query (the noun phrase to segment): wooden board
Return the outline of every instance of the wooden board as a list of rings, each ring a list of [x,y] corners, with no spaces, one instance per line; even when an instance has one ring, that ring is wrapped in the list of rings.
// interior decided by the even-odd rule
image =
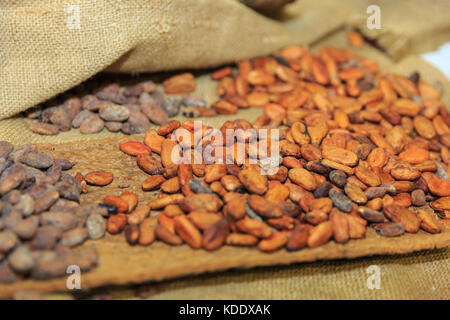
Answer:
[[[106,285],[116,285],[156,281],[188,275],[219,271],[234,268],[245,268],[306,262],[324,259],[352,258],[380,254],[402,254],[420,250],[440,248],[450,246],[450,230],[445,228],[443,224],[438,223],[444,229],[442,233],[433,235],[420,231],[416,234],[408,234],[395,238],[386,238],[378,236],[374,230],[369,228],[365,239],[351,241],[345,244],[338,244],[333,241],[314,249],[305,249],[295,252],[280,251],[273,253],[262,253],[256,248],[246,248],[224,247],[214,253],[201,250],[194,250],[187,246],[172,247],[159,242],[147,247],[131,246],[126,243],[123,234],[114,236],[108,235],[99,240],[87,241],[84,245],[94,245],[99,253],[99,266],[93,270],[81,275],[81,285],[83,290]],[[148,176],[136,166],[134,158],[124,154],[118,148],[118,144],[123,141],[130,140],[142,141],[143,137],[138,135],[129,137],[120,136],[116,138],[86,142],[38,145],[41,152],[50,152],[55,156],[69,159],[77,163],[71,171],[85,173],[96,170],[104,170],[112,172],[115,178],[112,184],[102,188],[90,186],[89,193],[82,196],[82,204],[100,200],[107,195],[118,195],[125,190],[137,193],[140,201],[145,203],[155,197],[156,192],[143,192],[140,187],[141,183]],[[0,297],[10,297],[18,289],[35,289],[43,292],[56,291],[67,291],[66,285],[67,277],[43,281],[28,280],[0,286]],[[118,186],[128,184],[129,188],[123,189]]]

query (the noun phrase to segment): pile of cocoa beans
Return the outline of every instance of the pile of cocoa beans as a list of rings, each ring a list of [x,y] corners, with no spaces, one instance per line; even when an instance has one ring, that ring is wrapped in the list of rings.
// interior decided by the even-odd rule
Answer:
[[[150,176],[142,184],[142,190],[156,193],[158,198],[131,211],[116,198],[104,200],[123,208],[118,215],[108,218],[108,230],[116,235],[125,229],[125,237],[130,244],[148,245],[156,239],[171,245],[186,243],[192,247],[214,250],[224,245],[243,246],[256,246],[263,251],[273,251],[285,247],[288,251],[320,246],[332,240],[341,243],[365,237],[368,226],[374,228],[379,235],[390,237],[419,232],[439,233],[444,225],[450,228],[450,116],[440,98],[440,89],[420,79],[420,75],[414,72],[410,77],[379,73],[376,61],[359,57],[349,50],[326,47],[313,54],[306,46],[290,46],[271,56],[241,61],[235,71],[229,67],[213,72],[212,78],[219,81],[217,92],[221,99],[211,106],[220,114],[234,114],[241,108],[262,107],[265,113],[252,123],[242,119],[224,122],[220,131],[241,129],[241,134],[236,134],[232,144],[211,140],[213,128],[201,125],[199,139],[194,131],[195,123],[191,120],[181,123],[175,120],[146,132],[143,142],[131,141],[120,144],[120,150],[136,158],[136,164]],[[247,129],[257,132],[267,128],[269,137],[277,130],[279,166],[276,173],[264,174],[263,158],[256,164],[251,162],[250,147],[265,145],[262,138],[250,139]],[[222,148],[224,157],[220,159],[203,158],[201,164],[190,161],[174,163],[173,150],[180,144],[191,149],[193,159],[198,148],[203,151],[209,147]],[[189,133],[191,139],[178,133],[181,128]],[[227,162],[229,153],[234,154],[233,163]],[[242,145],[244,152],[239,154],[237,145]],[[158,216],[156,220],[149,216],[151,212]]]
[[[6,141],[0,141],[0,279],[0,283],[8,283],[27,278],[46,279],[65,275],[69,266],[76,265],[83,271],[88,271],[98,264],[97,250],[92,246],[84,246],[75,252],[71,249],[82,244],[88,239],[99,239],[105,234],[108,209],[105,205],[95,204],[83,207],[79,203],[82,188],[79,181],[65,171],[73,168],[73,163],[66,159],[55,158],[51,155],[38,152],[36,146],[30,145],[15,147]]]
[[[26,112],[27,118],[39,120],[30,123],[29,130],[42,135],[54,135],[72,128],[78,128],[82,134],[93,134],[101,132],[105,128],[111,132],[121,132],[125,134],[134,134],[145,133],[150,127],[152,123],[159,125],[167,123],[169,118],[175,116],[181,111],[186,117],[212,116],[216,114],[214,110],[205,108],[207,104],[203,99],[190,95],[168,97],[169,94],[185,94],[195,91],[196,83],[192,74],[184,73],[170,78],[163,82],[164,95],[151,80],[145,81],[129,86],[122,86],[117,82],[113,82],[95,86],[89,83],[74,89],[72,93],[68,92]],[[86,94],[80,94],[79,92],[94,91]],[[93,86],[91,90],[87,89]]]

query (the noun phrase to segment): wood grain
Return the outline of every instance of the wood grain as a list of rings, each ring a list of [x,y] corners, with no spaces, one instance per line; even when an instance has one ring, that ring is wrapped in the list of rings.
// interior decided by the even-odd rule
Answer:
[[[438,223],[445,231],[434,235],[421,231],[416,234],[408,234],[395,238],[379,237],[373,229],[369,228],[365,239],[353,240],[345,244],[338,244],[333,241],[317,248],[291,252],[283,250],[273,253],[263,253],[254,248],[243,248],[225,247],[215,252],[208,252],[201,250],[194,250],[187,246],[173,247],[158,242],[149,247],[131,246],[126,243],[123,235],[107,235],[103,239],[87,241],[84,245],[94,245],[99,253],[99,266],[90,272],[81,275],[81,283],[83,290],[106,285],[117,285],[155,281],[195,274],[238,268],[248,269],[252,267],[287,264],[327,259],[351,258],[383,254],[402,254],[420,250],[440,248],[450,246],[450,230],[445,228],[443,224]],[[137,167],[134,158],[124,154],[118,148],[118,144],[123,141],[130,140],[142,141],[142,135],[127,137],[120,137],[87,142],[38,145],[41,152],[49,152],[58,157],[64,157],[77,163],[71,172],[80,172],[84,174],[99,169],[112,172],[115,178],[111,184],[103,188],[89,186],[89,192],[82,196],[82,204],[100,200],[106,195],[118,195],[125,190],[137,193],[140,201],[145,203],[156,196],[156,192],[143,192],[140,187],[141,183],[148,176]],[[0,286],[0,297],[10,297],[18,289],[33,289],[44,292],[57,291],[66,291],[66,277],[45,281],[28,280]]]

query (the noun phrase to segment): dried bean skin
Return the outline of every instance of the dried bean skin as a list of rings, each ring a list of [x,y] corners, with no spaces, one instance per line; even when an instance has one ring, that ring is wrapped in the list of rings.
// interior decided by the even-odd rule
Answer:
[[[394,237],[402,235],[405,231],[403,227],[396,223],[388,222],[386,223],[382,223],[373,225],[374,229],[381,235],[387,237]]]
[[[333,183],[339,187],[343,187],[346,183],[347,179],[347,176],[343,171],[339,170],[334,170],[330,172],[330,179]]]
[[[210,251],[215,250],[221,247],[225,241],[225,240],[229,233],[229,227],[228,223],[226,219],[221,219],[216,223],[210,226],[209,228],[205,230],[203,238],[203,249]]]
[[[338,191],[334,189],[330,189],[329,195],[335,206],[342,211],[347,212],[351,212],[353,208],[353,205],[350,199],[343,194],[343,193]]]
[[[370,222],[380,223],[385,221],[385,216],[381,212],[365,207],[359,207],[357,212],[361,215],[361,217]]]
[[[177,246],[182,244],[183,240],[177,235],[173,233],[166,228],[161,225],[157,225],[155,229],[155,234],[156,238],[170,245]]]
[[[109,184],[113,181],[113,174],[108,172],[100,171],[96,171],[88,173],[84,177],[84,178],[88,184],[90,184],[98,186],[105,186]]]
[[[198,194],[203,193],[213,193],[211,189],[206,186],[202,181],[194,179],[190,179],[189,182],[189,186],[192,190],[193,192]]]
[[[420,226],[420,221],[416,215],[416,214],[407,209],[394,204],[392,204],[384,207],[384,212],[387,217],[394,222],[400,224],[404,228],[406,232],[410,232],[413,233],[417,232]]]

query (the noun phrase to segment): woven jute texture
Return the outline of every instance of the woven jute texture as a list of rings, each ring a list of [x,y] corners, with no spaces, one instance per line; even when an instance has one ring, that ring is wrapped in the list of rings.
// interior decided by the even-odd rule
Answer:
[[[323,299],[439,299],[448,300],[450,296],[450,276],[447,271],[450,263],[450,248],[444,248],[439,250],[418,252],[399,256],[379,256],[347,260],[325,261],[281,267],[259,268],[247,271],[233,271],[187,278],[165,282],[161,284],[152,284],[139,289],[121,288],[105,289],[114,298],[121,299],[140,298],[139,292],[150,294],[149,299]],[[367,46],[357,50],[361,55],[377,59],[382,69],[406,75],[418,70],[422,77],[430,82],[440,81],[444,86],[443,102],[450,106],[450,83],[442,73],[416,55],[409,55],[396,64],[387,55]],[[337,32],[316,44],[316,47],[327,45],[346,47],[345,32]],[[378,266],[380,271],[380,289],[369,289],[367,285],[368,279],[372,273],[366,269],[372,266]]]
[[[323,36],[332,29],[342,26],[351,8],[345,4],[327,0],[320,1],[328,10],[312,5],[315,1],[303,0],[293,4],[285,14],[276,19],[269,19],[236,0],[136,0],[132,1],[112,0],[42,0],[38,1],[17,0],[0,2],[0,91],[0,119],[14,115],[76,85],[103,70],[132,73],[162,71],[187,68],[203,68],[269,53],[291,43],[308,43]],[[328,16],[330,10],[334,15]]]
[[[349,19],[349,24],[360,30],[367,37],[375,41],[379,47],[383,48],[390,57],[397,61],[409,54],[418,54],[434,50],[444,43],[450,41],[450,21],[449,17],[450,7],[450,1],[446,0],[416,0],[402,1],[380,0],[350,0],[354,14]],[[378,7],[380,28],[368,28],[367,20],[371,23],[375,13],[372,8],[367,8],[374,5]]]

